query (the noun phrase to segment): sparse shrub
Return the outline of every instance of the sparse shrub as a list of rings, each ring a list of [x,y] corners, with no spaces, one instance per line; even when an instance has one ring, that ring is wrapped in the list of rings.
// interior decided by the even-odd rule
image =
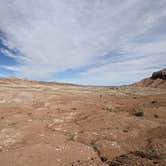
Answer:
[[[106,107],[106,110],[110,112],[113,112],[112,108]]]
[[[91,143],[90,146],[95,150],[93,151],[99,152],[99,145],[95,144],[96,143]]]
[[[109,107],[107,107],[104,109],[110,112],[116,112],[118,111]]]
[[[73,133],[69,133],[67,134],[68,138],[67,140],[72,141],[76,140],[75,139],[75,134]]]
[[[146,158],[151,160],[158,159],[165,159],[166,158],[166,154],[161,154],[157,152],[158,151],[151,149],[153,150],[143,151],[137,151],[136,150],[135,155],[139,156],[143,158]]]

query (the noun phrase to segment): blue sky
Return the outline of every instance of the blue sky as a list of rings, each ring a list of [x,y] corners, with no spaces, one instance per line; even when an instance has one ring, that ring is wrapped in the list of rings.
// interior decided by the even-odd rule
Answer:
[[[17,0],[0,0],[1,3],[0,8],[0,77],[7,77],[11,76],[36,80],[68,82],[81,84],[98,85],[116,85],[132,83],[146,77],[150,76],[153,71],[166,67],[166,0],[124,0],[70,0]]]

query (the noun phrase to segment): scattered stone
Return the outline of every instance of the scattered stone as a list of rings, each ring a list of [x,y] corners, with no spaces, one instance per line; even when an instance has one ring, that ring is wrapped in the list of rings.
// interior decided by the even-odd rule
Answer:
[[[122,131],[125,132],[125,133],[129,131],[125,129]]]
[[[105,157],[104,156],[100,157],[100,158],[102,162],[106,162],[108,159]]]
[[[155,104],[158,102],[154,100],[150,103]]]
[[[29,112],[29,113],[26,114],[29,116],[31,116],[33,114]]]
[[[138,117],[143,117],[144,116],[144,112],[140,111],[141,112],[135,112],[134,115]]]
[[[154,114],[155,119],[156,118],[158,118],[160,117],[156,114]]]

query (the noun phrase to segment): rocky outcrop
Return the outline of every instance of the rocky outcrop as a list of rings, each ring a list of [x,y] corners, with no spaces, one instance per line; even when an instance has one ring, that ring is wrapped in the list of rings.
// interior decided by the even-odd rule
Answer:
[[[161,70],[153,73],[151,79],[166,79],[166,68],[165,68]]]
[[[143,87],[158,88],[164,88],[165,90],[166,86],[166,68],[165,68],[159,71],[155,72],[154,72],[150,78],[146,78],[132,85],[138,87]]]

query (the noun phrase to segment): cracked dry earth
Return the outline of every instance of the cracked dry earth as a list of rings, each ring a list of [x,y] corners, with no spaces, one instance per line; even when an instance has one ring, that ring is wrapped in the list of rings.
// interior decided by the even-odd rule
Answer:
[[[128,86],[120,87],[87,87],[54,83],[47,83],[16,79],[0,79],[0,166],[154,166],[166,166],[166,89],[148,88]]]

